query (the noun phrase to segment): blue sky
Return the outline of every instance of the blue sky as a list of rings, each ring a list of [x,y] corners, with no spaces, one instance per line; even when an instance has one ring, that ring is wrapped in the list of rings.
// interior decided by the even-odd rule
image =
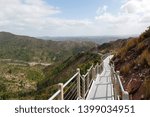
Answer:
[[[0,0],[0,31],[6,31],[11,32],[16,34],[20,34],[34,36],[94,36],[109,35],[107,36],[114,35],[130,35],[139,34],[145,30],[150,24],[150,0]]]
[[[110,12],[117,12],[118,7],[119,9],[120,2],[117,2],[117,0],[46,0],[46,2],[50,5],[59,7],[61,9],[62,13],[58,15],[59,17],[66,18],[74,19],[75,17],[75,19],[86,18],[91,18],[91,19],[96,15],[96,11],[98,7],[105,5],[108,5],[110,10],[112,11]]]
[[[96,14],[97,7],[98,9],[99,7],[104,5],[108,5],[109,9],[113,13],[119,12],[118,11],[120,4],[121,6],[121,1],[117,0],[46,0],[46,2],[50,5],[59,7],[62,12],[63,13],[58,14],[57,16],[62,18],[77,19],[84,19],[88,18],[92,19]]]

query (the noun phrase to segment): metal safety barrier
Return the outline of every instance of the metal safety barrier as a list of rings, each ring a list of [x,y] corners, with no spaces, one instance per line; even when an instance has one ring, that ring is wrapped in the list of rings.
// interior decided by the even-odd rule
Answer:
[[[48,99],[51,100],[79,100],[84,99],[82,100],[86,99],[86,97],[88,93],[93,82],[93,80],[95,80],[97,76],[97,74],[100,74],[102,72],[103,68],[103,63],[99,64],[97,63],[95,66],[93,65],[88,69],[86,74],[85,75],[81,75],[80,73],[80,69],[78,67],[77,71],[65,84],[61,83],[58,84],[58,88],[59,88],[57,92],[52,96]]]
[[[114,92],[114,96],[115,100],[129,100],[129,93],[126,91],[125,91],[122,83],[120,78],[119,71],[115,71],[114,63],[111,63],[111,77],[113,84],[114,88],[113,86]]]
[[[78,67],[77,71],[65,84],[61,83],[58,84],[58,90],[53,96],[48,99],[51,100],[85,100],[88,94],[92,84],[94,80],[96,80],[97,75],[101,74],[104,68],[104,63],[102,62],[101,64],[91,65],[91,67],[87,70],[86,74],[82,75],[81,76],[80,70]],[[114,62],[110,63],[111,71],[111,80],[113,84],[114,98],[116,100],[129,100],[129,94],[128,92],[124,90],[119,74],[119,72],[116,72],[114,68]],[[104,60],[107,56],[111,55],[111,53],[108,53],[101,57],[103,58],[100,59]]]

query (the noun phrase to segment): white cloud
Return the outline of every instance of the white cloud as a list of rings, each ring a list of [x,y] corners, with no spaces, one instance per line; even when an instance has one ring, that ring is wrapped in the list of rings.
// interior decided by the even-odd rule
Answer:
[[[150,14],[145,14],[147,15],[143,15],[143,16],[140,20],[141,23],[150,23]]]
[[[150,24],[150,0],[126,0],[122,5],[120,8],[120,10],[117,15],[116,13],[115,15],[109,12],[108,11],[95,17],[95,19],[101,26],[105,26],[106,28],[110,28],[114,29],[110,31],[110,33],[115,34],[136,34],[140,33],[145,30],[145,28],[149,26]]]
[[[13,27],[15,31],[16,28],[16,33],[18,27],[24,28],[31,27],[37,27],[41,25],[42,26],[45,22],[44,23],[45,18],[49,17],[49,16],[60,12],[60,10],[58,8],[50,6],[47,6],[45,2],[42,0],[0,0],[0,26],[3,26],[3,28],[11,29]],[[26,30],[28,30],[27,28]]]
[[[44,0],[0,0],[0,30],[3,30],[10,31],[14,33],[20,33],[32,35],[34,34],[37,35],[46,35],[50,33],[44,33],[44,31],[47,32],[54,32],[58,29],[62,29],[61,27],[67,28],[72,27],[78,28],[77,30],[82,27],[85,27],[91,24],[91,22],[87,20],[76,20],[70,19],[72,20],[66,19],[62,19],[55,17],[54,16],[54,15],[62,12],[60,9],[60,8],[52,6],[47,5]],[[63,35],[62,31],[56,33],[60,33],[60,35]],[[68,30],[66,29],[65,29],[66,31]]]
[[[46,3],[45,0],[0,0],[0,30],[9,31],[14,33],[21,34],[40,36],[43,35],[62,36],[69,35],[67,36],[86,35],[103,35],[108,34],[106,35],[128,34],[139,33],[143,31],[146,27],[150,25],[150,0],[125,0],[120,7],[120,12],[119,10],[117,14],[112,14],[107,5],[103,5],[103,6],[98,8],[96,12],[97,16],[95,16],[95,18],[89,20],[89,19],[78,20],[72,19],[65,19],[59,18],[56,16],[63,12],[61,9],[56,6],[51,6]]]
[[[10,20],[14,18],[18,19],[19,18],[37,18],[44,17],[54,14],[58,13],[61,11],[58,8],[50,6],[47,6],[43,0],[0,0],[0,14],[6,18]]]
[[[122,11],[128,13],[134,13],[132,14],[137,13],[149,13],[150,11],[150,0],[127,0],[126,3],[121,6]]]
[[[108,6],[104,5],[103,7],[99,7],[96,12],[98,15],[105,13],[106,13]]]

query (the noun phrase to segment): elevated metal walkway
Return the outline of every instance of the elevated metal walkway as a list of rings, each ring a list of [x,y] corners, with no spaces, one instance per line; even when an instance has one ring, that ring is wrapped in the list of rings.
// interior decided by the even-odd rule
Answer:
[[[89,92],[86,99],[89,100],[114,100],[114,96],[113,85],[111,79],[111,68],[109,64],[110,59],[114,56],[109,56],[102,62],[104,62],[103,67],[104,68],[101,74],[98,74],[96,79],[97,80],[93,81],[93,83]]]
[[[101,64],[98,64],[98,62],[95,66],[93,65],[88,69],[86,74],[85,75],[81,75],[80,73],[80,69],[77,69],[77,73],[74,74],[65,84],[61,83],[58,84],[58,91],[49,98],[49,100],[128,100],[129,98],[129,94],[124,89],[122,83],[120,79],[119,72],[117,72],[114,70],[114,66],[113,62],[110,62],[110,61],[113,56],[114,55],[106,54],[102,57],[103,61]]]

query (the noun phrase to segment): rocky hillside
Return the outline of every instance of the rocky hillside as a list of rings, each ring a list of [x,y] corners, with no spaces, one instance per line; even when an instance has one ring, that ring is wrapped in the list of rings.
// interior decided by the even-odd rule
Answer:
[[[116,51],[118,52],[113,59],[115,64],[116,70],[119,70],[122,77],[122,81],[125,88],[129,93],[131,99],[150,99],[150,26],[147,30],[138,37],[136,38],[132,38],[128,40],[127,41],[121,48]]]
[[[59,41],[43,40],[32,37],[16,35],[6,32],[0,32],[0,59],[10,59],[27,61],[44,62],[51,62],[62,61],[69,57],[82,51],[86,51],[95,46],[95,44],[91,42],[81,41]]]

